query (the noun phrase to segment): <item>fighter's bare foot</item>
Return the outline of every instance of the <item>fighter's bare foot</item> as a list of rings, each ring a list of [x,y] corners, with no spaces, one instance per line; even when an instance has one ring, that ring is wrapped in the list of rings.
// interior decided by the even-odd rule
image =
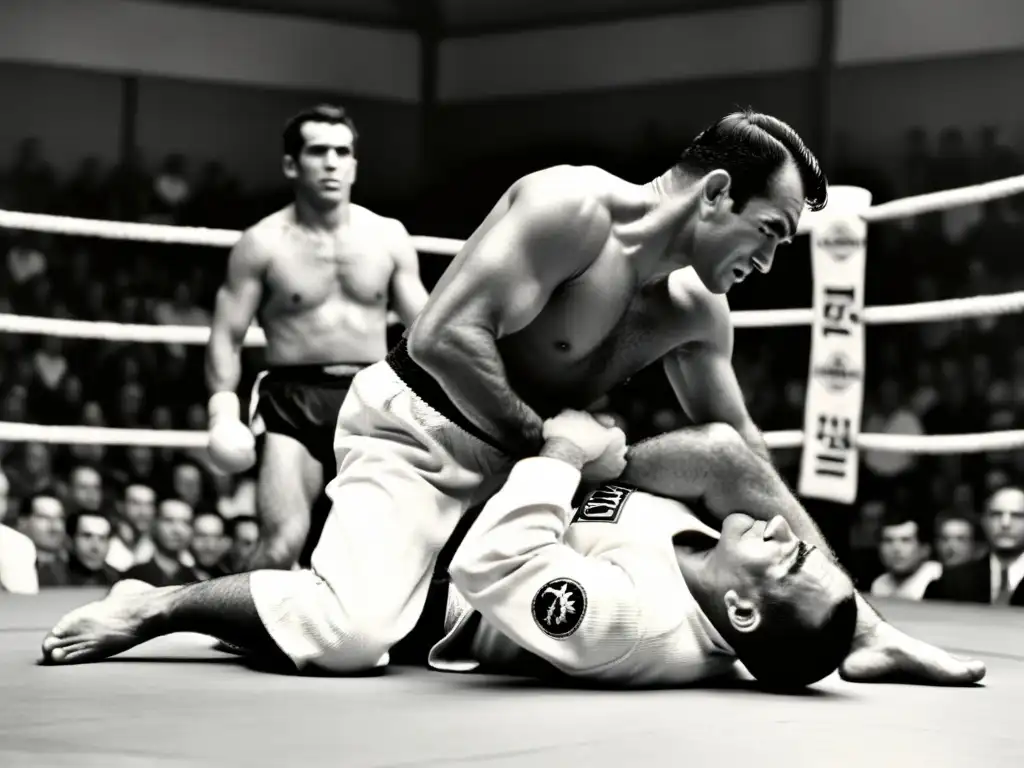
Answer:
[[[102,660],[123,652],[149,639],[141,631],[144,620],[152,613],[151,599],[154,588],[143,582],[121,582],[107,597],[72,611],[59,620],[43,641],[42,650],[44,662],[52,664],[71,664]]]
[[[883,622],[867,636],[859,640],[856,646],[840,667],[840,674],[843,679],[852,682],[899,682],[932,685],[965,686],[976,683],[983,679],[986,673],[985,665],[981,661],[956,657],[937,647],[911,637]]]

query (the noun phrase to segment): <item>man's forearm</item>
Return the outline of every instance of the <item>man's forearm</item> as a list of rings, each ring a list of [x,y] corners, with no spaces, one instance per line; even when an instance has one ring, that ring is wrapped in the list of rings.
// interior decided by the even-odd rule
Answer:
[[[426,344],[410,345],[410,356],[432,375],[452,401],[474,424],[501,444],[513,456],[536,455],[543,442],[542,436],[543,420],[511,388],[493,336],[482,330],[468,329],[448,333]]]
[[[759,519],[769,520],[777,515],[783,516],[798,537],[836,558],[821,531],[772,466],[739,443],[733,431],[726,427],[712,425],[682,429],[661,435],[632,446],[627,453],[627,467],[620,479],[645,491],[679,499],[702,499],[711,513],[722,519],[735,512],[742,512]]]
[[[205,361],[205,377],[208,390],[211,394],[226,391],[235,392],[241,380],[241,344],[235,344],[231,338],[226,338],[221,331],[212,330],[211,338],[206,350]]]
[[[760,457],[769,463],[772,463],[770,450],[760,429],[751,422],[749,422],[738,430],[743,438],[754,454]]]

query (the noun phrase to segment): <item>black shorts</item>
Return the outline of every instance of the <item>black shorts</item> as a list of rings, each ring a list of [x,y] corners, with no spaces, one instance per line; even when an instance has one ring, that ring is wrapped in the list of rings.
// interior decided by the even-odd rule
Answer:
[[[355,365],[319,365],[286,365],[270,367],[259,382],[256,394],[257,401],[255,414],[262,420],[266,433],[285,435],[301,443],[317,461],[323,465],[325,483],[336,473],[333,445],[338,413],[351,385],[352,379],[361,366]]]

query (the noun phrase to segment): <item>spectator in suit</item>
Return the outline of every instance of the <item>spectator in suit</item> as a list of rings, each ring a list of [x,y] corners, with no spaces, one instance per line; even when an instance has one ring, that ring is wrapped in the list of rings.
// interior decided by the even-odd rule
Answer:
[[[879,557],[886,571],[872,582],[870,594],[877,597],[896,597],[911,600],[921,600],[928,585],[942,574],[942,565],[930,559],[931,549],[920,523],[908,515],[900,513],[887,516],[882,522],[879,549]]]
[[[239,515],[229,520],[227,528],[230,543],[227,551],[218,564],[218,568],[210,575],[217,576],[245,572],[248,568],[248,564],[256,549],[259,541],[259,525],[258,520],[255,516],[247,515]]]
[[[158,504],[153,530],[154,551],[152,559],[129,569],[123,574],[122,579],[137,579],[157,587],[182,585],[200,581],[199,575],[190,567],[182,563],[182,556],[187,552],[192,537],[193,509],[185,502],[176,498],[165,498]]]
[[[38,581],[40,587],[63,586],[63,575],[66,565],[66,522],[64,506],[57,492],[50,490],[45,490],[33,494],[25,498],[21,506],[19,523],[20,531],[28,537],[35,546]]]
[[[943,575],[929,586],[924,596],[928,599],[1024,606],[1024,587],[1020,586],[1024,578],[1024,491],[1016,487],[1007,487],[996,492],[989,499],[981,524],[990,549],[990,554],[962,565],[944,569]]]
[[[230,544],[230,540],[226,532],[226,521],[217,512],[207,511],[198,513],[195,517],[193,524],[193,535],[191,543],[191,553],[195,562],[195,569],[202,579],[209,579],[215,574],[220,575],[224,573],[221,562]]]
[[[983,537],[977,517],[968,513],[951,510],[942,512],[935,519],[935,547],[938,560],[944,568],[963,565],[977,558],[982,545]]]
[[[155,517],[156,494],[152,488],[140,482],[132,482],[124,487],[122,497],[117,504],[119,513],[107,555],[107,564],[118,571],[126,571],[134,566],[151,560],[155,551],[151,534]]]
[[[111,543],[112,525],[110,518],[104,513],[84,510],[68,518],[67,531],[70,541],[70,549],[66,564],[66,585],[71,586],[111,586],[119,579],[120,573],[104,563]]]

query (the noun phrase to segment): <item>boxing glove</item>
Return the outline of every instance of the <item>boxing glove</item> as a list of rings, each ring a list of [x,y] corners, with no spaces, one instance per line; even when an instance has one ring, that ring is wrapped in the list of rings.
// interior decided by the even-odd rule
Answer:
[[[245,471],[254,465],[256,461],[255,439],[251,431],[240,419],[240,403],[234,392],[224,391],[213,394],[208,403],[209,428],[207,448],[212,462],[219,469],[228,474],[237,474]]]

